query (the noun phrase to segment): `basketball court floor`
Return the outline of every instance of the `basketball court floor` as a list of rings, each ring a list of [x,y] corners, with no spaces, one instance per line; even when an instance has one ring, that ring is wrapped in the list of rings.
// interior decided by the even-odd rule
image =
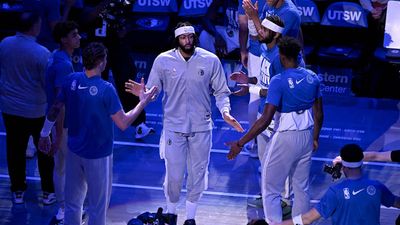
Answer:
[[[321,133],[319,150],[313,155],[312,167],[310,176],[312,204],[317,203],[332,182],[331,176],[322,171],[323,165],[330,162],[338,153],[341,146],[348,143],[356,143],[370,151],[386,151],[400,148],[400,102],[395,100],[349,97],[325,97],[324,102],[325,119]],[[147,108],[148,125],[156,129],[157,133],[140,140],[135,140],[133,136],[133,128],[121,133],[116,127],[114,152],[113,191],[108,216],[108,225],[122,225],[143,212],[156,212],[158,207],[165,207],[162,185],[164,174],[164,162],[159,158],[158,143],[161,130],[161,104],[159,99]],[[213,115],[215,123],[213,134],[213,145],[209,170],[209,187],[200,202],[196,222],[200,225],[245,225],[249,219],[263,217],[262,209],[247,207],[247,199],[255,197],[260,192],[258,167],[259,160],[249,157],[247,153],[240,154],[235,160],[231,161],[226,160],[227,148],[223,142],[238,139],[242,134],[236,132],[225,123],[214,106]],[[19,205],[14,205],[11,198],[7,169],[5,147],[5,134],[4,127],[1,121],[0,128],[0,225],[46,225],[58,209],[57,205],[45,206],[40,201],[41,196],[36,157],[32,159],[27,159],[27,179],[28,187],[25,197],[25,204]],[[400,195],[400,164],[392,163],[371,163],[364,164],[364,172],[371,178],[381,181],[396,195]],[[232,114],[240,121],[244,128],[248,129],[247,117],[247,98],[231,96]],[[381,207],[381,225],[392,225],[400,213],[397,209]],[[183,189],[182,197],[178,206],[178,224],[182,224],[185,218],[185,189]],[[320,220],[314,224],[331,224],[330,220]]]

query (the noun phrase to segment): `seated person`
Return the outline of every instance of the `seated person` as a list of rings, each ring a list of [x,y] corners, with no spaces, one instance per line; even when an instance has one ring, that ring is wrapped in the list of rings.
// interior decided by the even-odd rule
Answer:
[[[231,0],[214,0],[211,4],[202,20],[204,29],[201,33],[199,37],[199,47],[203,48],[221,57],[225,57],[232,53],[236,49],[239,57],[239,35],[238,12],[237,13],[238,5],[238,0],[229,1]],[[220,9],[222,9],[223,15],[220,15]]]

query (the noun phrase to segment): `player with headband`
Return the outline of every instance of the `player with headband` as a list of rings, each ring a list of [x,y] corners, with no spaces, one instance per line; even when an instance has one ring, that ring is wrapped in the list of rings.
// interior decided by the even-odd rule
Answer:
[[[230,93],[221,63],[216,55],[201,48],[197,47],[198,40],[193,27],[188,22],[178,23],[175,32],[175,48],[160,54],[155,60],[146,86],[157,86],[159,91],[164,90],[164,95],[162,100],[163,110],[163,130],[160,140],[160,156],[165,160],[166,172],[164,184],[164,192],[166,197],[168,213],[176,215],[176,208],[180,198],[180,194],[185,173],[187,171],[187,179],[186,216],[185,225],[194,225],[197,205],[203,191],[207,189],[208,167],[212,142],[212,131],[210,87],[216,100],[216,105],[226,122],[238,131],[243,133],[243,128],[230,114],[230,102],[229,97]],[[138,84],[130,80],[126,85],[128,91],[135,94]]]

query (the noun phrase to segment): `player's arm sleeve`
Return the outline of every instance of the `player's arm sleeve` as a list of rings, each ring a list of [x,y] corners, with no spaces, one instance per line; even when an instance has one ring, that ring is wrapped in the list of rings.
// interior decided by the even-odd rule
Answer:
[[[298,37],[300,30],[300,21],[301,23],[300,15],[296,12],[298,11],[292,12],[294,11],[289,11],[284,14],[284,16],[287,18],[283,21],[285,21],[284,31],[282,32],[282,36],[288,36],[296,38],[298,38]]]
[[[114,87],[110,84],[109,84],[104,93],[104,103],[106,108],[109,115],[113,115],[119,111],[122,110],[122,105],[120,101],[116,91]]]
[[[150,89],[151,87],[156,86],[157,88],[157,93],[160,93],[163,87],[162,78],[163,73],[162,70],[162,64],[161,66],[162,60],[161,62],[160,57],[157,57],[154,62],[149,75],[148,82],[147,80],[146,88]]]
[[[272,78],[269,86],[268,93],[266,101],[266,103],[271,104],[278,107],[279,106],[281,105],[282,93],[282,92],[280,84],[280,75],[277,75]]]
[[[331,216],[332,216],[335,211],[338,204],[338,200],[336,196],[336,193],[332,187],[330,187],[324,195],[322,199],[320,201],[315,207],[315,208],[322,217],[327,218]]]
[[[50,52],[46,49],[47,50],[42,53],[44,54],[38,54],[37,59],[37,64],[36,64],[39,70],[40,78],[40,82],[43,88],[44,87],[46,86],[46,75],[47,71],[48,61],[50,57]]]
[[[224,111],[225,112],[230,112],[230,103],[229,96],[231,93],[227,85],[227,83],[224,71],[222,66],[218,58],[216,56],[213,63],[213,70],[211,80],[211,86],[214,91],[214,95],[216,100],[216,105],[219,110],[223,116]]]

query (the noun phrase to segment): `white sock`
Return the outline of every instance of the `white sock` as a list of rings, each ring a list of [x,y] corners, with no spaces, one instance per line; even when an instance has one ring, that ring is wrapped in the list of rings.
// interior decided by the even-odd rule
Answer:
[[[177,206],[178,203],[174,203],[167,201],[167,213],[176,214],[176,210]]]
[[[197,203],[193,203],[189,201],[186,201],[186,216],[188,220],[190,219],[194,219],[196,214],[197,208]]]

